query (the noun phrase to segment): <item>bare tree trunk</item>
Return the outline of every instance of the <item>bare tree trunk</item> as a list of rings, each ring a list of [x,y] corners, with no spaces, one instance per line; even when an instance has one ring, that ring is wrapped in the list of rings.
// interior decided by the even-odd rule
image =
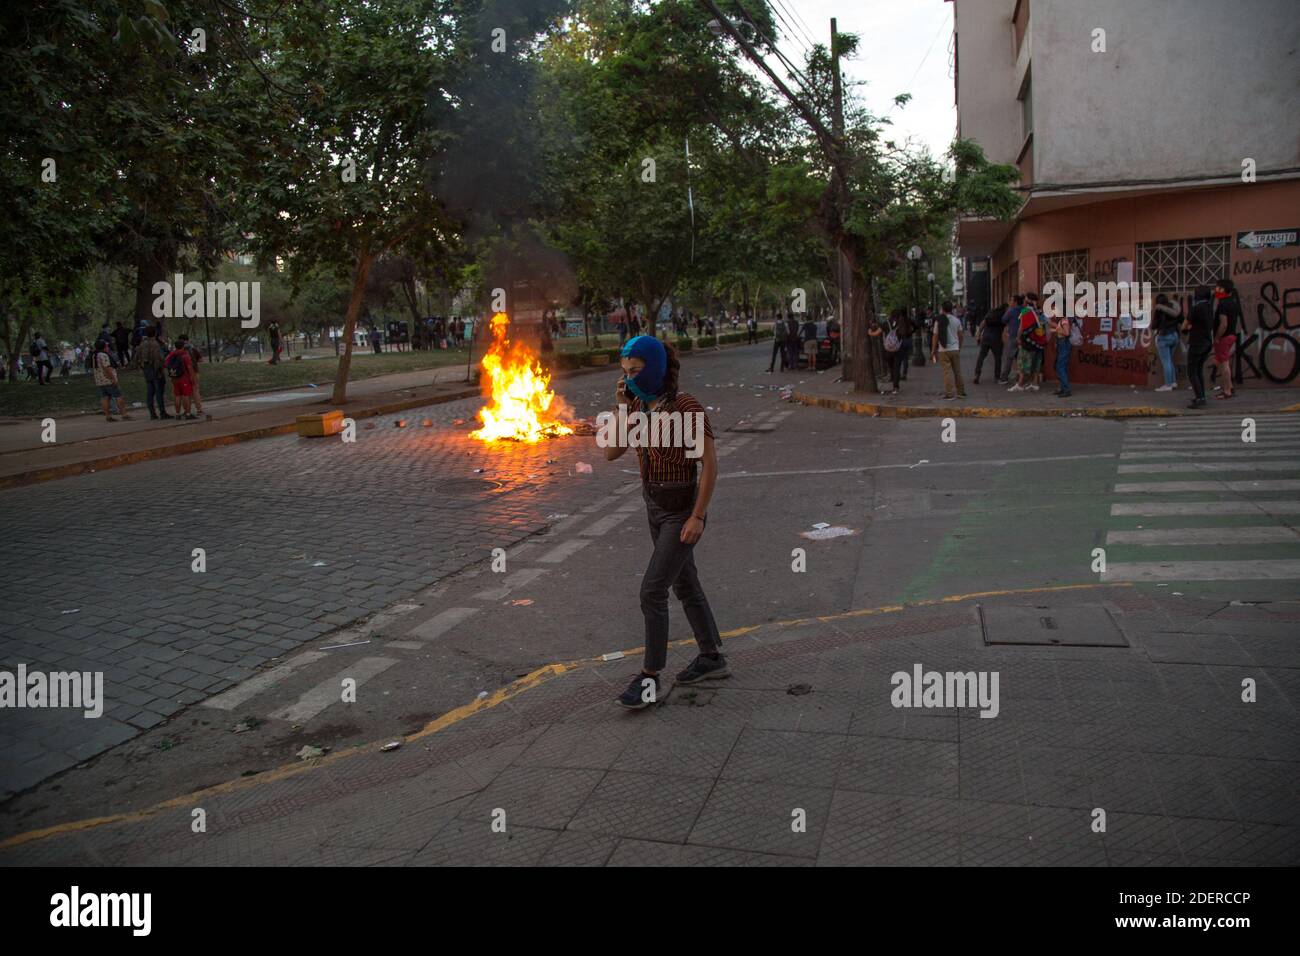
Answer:
[[[331,402],[337,406],[345,403],[353,346],[353,339],[358,317],[363,303],[366,280],[374,255],[364,251],[358,255],[354,276],[354,282],[347,312],[343,336],[345,340],[343,352],[340,357]]]

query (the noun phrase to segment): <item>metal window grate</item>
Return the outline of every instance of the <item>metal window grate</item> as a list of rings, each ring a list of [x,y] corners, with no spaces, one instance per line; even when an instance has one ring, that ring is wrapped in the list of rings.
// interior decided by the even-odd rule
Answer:
[[[1229,274],[1230,238],[1225,236],[1184,240],[1178,240],[1137,244],[1136,281],[1149,282],[1154,291],[1175,295],[1185,295],[1199,285],[1213,286],[1218,279]]]
[[[1040,290],[1053,281],[1066,285],[1066,275],[1074,275],[1076,283],[1088,279],[1089,255],[1087,248],[1044,254],[1039,255],[1039,284]]]

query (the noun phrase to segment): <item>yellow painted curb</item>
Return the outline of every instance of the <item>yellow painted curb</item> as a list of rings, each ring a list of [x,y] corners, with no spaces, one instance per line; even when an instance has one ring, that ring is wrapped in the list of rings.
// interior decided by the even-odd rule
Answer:
[[[374,753],[382,743],[378,741],[333,752],[321,757],[281,766],[249,778],[238,778],[160,802],[140,810],[68,822],[18,834],[0,841],[0,851],[53,836],[98,828],[106,825],[142,821],[164,811],[189,806],[209,797],[247,790],[260,785],[284,780],[362,753]],[[737,638],[764,629],[791,627],[868,616],[896,613],[909,609],[956,603],[981,598],[1104,588],[1130,588],[1127,582],[1051,586],[1034,588],[994,590],[953,595],[910,603],[851,610],[834,614],[784,620],[736,628],[720,633],[723,639]],[[422,739],[463,721],[477,713],[488,710],[564,674],[578,669],[606,663],[603,656],[545,665],[489,695],[441,715],[416,732],[403,738],[404,743]],[[644,651],[642,646],[622,652],[625,657]],[[673,642],[672,646],[694,645],[694,639]]]

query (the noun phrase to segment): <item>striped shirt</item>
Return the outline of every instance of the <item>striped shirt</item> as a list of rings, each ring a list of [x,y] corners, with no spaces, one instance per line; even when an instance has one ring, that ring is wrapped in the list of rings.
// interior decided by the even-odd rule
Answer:
[[[701,457],[687,457],[686,448],[682,442],[676,442],[674,447],[640,447],[636,448],[643,482],[693,482],[696,477],[696,464]],[[714,437],[707,414],[703,406],[689,393],[679,392],[671,399],[662,400],[653,408],[655,412],[681,412],[684,420],[689,414],[698,413],[703,415],[704,435],[710,439]],[[628,414],[642,409],[640,398],[632,397],[628,406]],[[694,440],[702,442],[704,437],[696,435]]]

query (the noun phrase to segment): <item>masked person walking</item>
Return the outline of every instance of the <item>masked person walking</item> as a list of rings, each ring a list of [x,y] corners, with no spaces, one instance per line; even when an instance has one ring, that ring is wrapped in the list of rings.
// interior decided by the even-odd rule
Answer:
[[[1195,396],[1188,408],[1202,408],[1207,404],[1204,376],[1204,365],[1213,350],[1213,337],[1215,318],[1210,289],[1206,286],[1198,286],[1194,292],[1192,305],[1182,327],[1188,334],[1188,356],[1187,360],[1188,376]]]
[[[644,667],[615,702],[626,709],[641,709],[661,699],[663,687],[661,672],[666,665],[669,632],[668,591],[670,586],[682,605],[700,651],[696,659],[675,677],[677,685],[727,677],[731,674],[720,649],[721,639],[707,598],[700,584],[693,551],[703,533],[718,470],[712,430],[706,412],[696,398],[678,390],[679,364],[674,347],[648,335],[631,338],[620,352],[624,375],[616,389],[617,414],[680,413],[682,420],[700,423],[698,428],[677,430],[671,441],[643,442],[636,448],[653,549],[640,589],[640,603],[645,623]],[[629,446],[614,442],[605,447],[606,460],[621,458]],[[697,483],[696,462],[703,464]]]
[[[1223,277],[1217,283],[1214,292],[1215,305],[1214,312],[1214,341],[1213,350],[1219,376],[1221,390],[1218,399],[1230,399],[1235,395],[1231,366],[1231,355],[1236,344],[1242,314],[1239,300],[1233,280]]]

